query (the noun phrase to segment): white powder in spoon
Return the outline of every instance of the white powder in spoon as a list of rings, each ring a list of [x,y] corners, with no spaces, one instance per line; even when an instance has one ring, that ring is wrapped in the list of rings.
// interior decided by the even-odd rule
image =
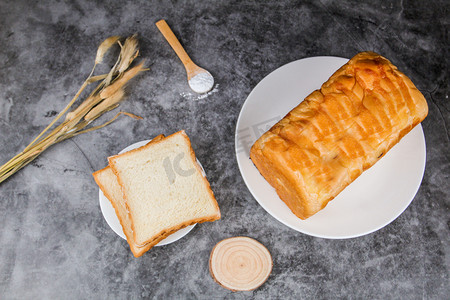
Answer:
[[[208,72],[203,72],[196,75],[189,80],[188,83],[192,90],[198,93],[205,93],[212,89],[212,88],[214,84],[214,79],[210,73]]]

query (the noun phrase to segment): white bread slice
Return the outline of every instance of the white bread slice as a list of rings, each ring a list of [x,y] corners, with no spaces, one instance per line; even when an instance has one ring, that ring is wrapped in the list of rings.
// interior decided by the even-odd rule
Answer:
[[[121,189],[116,176],[111,169],[109,165],[105,168],[93,173],[94,179],[105,196],[111,203],[114,208],[131,250],[135,257],[140,257],[152,247],[149,246],[141,247],[135,244],[131,225],[131,221],[126,206]],[[156,142],[164,138],[164,135],[158,135],[148,143]]]
[[[122,190],[126,205],[129,211],[134,240],[138,246],[148,246],[152,247],[167,236],[180,229],[193,224],[220,219],[220,211],[216,200],[207,180],[202,174],[201,168],[196,161],[195,155],[188,137],[184,131],[179,131],[159,141],[119,155],[113,156],[108,158],[110,166],[117,178]]]

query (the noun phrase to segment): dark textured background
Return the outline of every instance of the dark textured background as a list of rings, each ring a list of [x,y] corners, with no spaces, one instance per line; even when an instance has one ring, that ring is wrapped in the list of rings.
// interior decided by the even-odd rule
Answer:
[[[144,116],[144,120],[138,121],[123,117],[108,127],[64,142],[48,150],[35,161],[0,186],[0,298],[104,298],[248,298],[372,298],[439,299],[448,298],[450,250],[449,236],[449,141],[448,56],[449,1],[375,1],[264,1],[175,1],[105,2],[69,1],[42,2],[1,0],[0,8],[0,163],[4,163],[28,144],[69,101],[91,69],[97,46],[107,36],[139,34],[142,58],[146,58],[151,70],[142,75],[129,86],[130,95],[119,109]],[[279,223],[259,206],[246,187],[239,172],[234,153],[234,131],[239,111],[247,96],[259,81],[276,68],[295,60],[311,56],[326,55],[350,57],[363,50],[375,51],[387,57],[412,79],[428,100],[430,114],[423,123],[427,147],[427,164],[422,185],[413,202],[401,216],[385,228],[364,237],[346,240],[326,240],[301,234]],[[199,225],[186,237],[171,245],[154,248],[139,259],[133,257],[126,243],[111,230],[103,219],[98,202],[98,189],[90,174],[106,165],[106,158],[132,143],[163,133],[169,134],[185,128],[209,177],[222,212],[223,220]],[[219,240],[236,235],[250,236],[265,244],[273,255],[274,269],[267,282],[254,292],[232,293],[213,282],[208,271],[208,253]],[[203,99],[196,100],[187,85],[184,68],[153,24],[162,17],[166,19],[194,61],[211,71],[218,85],[216,91]]]

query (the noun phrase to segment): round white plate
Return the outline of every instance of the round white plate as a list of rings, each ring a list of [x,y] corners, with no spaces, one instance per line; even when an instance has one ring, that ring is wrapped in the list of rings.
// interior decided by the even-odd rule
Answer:
[[[126,239],[126,237],[112,205],[100,189],[99,190],[99,200],[102,213],[107,223],[111,228],[114,232],[124,239]],[[196,224],[185,227],[177,231],[158,243],[156,246],[161,246],[169,244],[174,242],[182,238],[192,230]],[[151,140],[144,140],[133,144],[120,151],[119,154],[129,151],[147,144]],[[197,162],[200,166],[205,177],[205,173],[203,167],[197,159]]]
[[[336,70],[348,61],[348,59],[333,57],[311,57],[292,62],[281,67],[269,74],[255,87],[246,100],[242,108],[237,123],[235,141],[237,161],[245,183],[259,204],[270,214],[284,224],[298,231],[312,236],[335,239],[358,237],[378,230],[396,219],[408,206],[414,197],[420,185],[424,173],[426,157],[425,140],[421,124],[417,126],[396,145],[378,162],[354,181],[322,210],[306,220],[302,220],[295,216],[261,175],[248,156],[250,148],[257,139],[315,89],[319,88]]]

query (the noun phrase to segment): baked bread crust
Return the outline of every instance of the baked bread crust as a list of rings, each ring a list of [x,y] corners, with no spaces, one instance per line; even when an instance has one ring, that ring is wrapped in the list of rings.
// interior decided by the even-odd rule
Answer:
[[[314,91],[303,101],[257,140],[251,148],[250,155],[253,162],[263,176],[275,189],[280,197],[297,217],[305,219],[313,215],[322,209],[365,170],[373,165],[405,135],[425,118],[428,112],[428,107],[424,97],[407,76],[400,72],[389,60],[373,52],[363,52],[356,55],[330,77],[319,90]]]
[[[205,176],[202,176],[202,181],[210,196],[213,202],[217,214],[202,218],[196,218],[166,229],[160,232],[147,240],[141,245],[137,244],[138,247],[144,247],[147,251],[174,232],[186,227],[197,223],[210,222],[218,220],[222,217],[220,211],[218,204],[212,191],[209,183]],[[119,185],[122,187],[123,195],[127,208],[131,222],[131,225],[133,233],[133,240],[136,241],[136,232],[132,213],[131,213],[127,203],[128,199],[126,194],[124,191],[124,184],[119,173],[115,167],[115,160],[121,156],[126,156],[158,143],[159,143],[163,140],[159,140],[154,143],[145,145],[122,154],[108,157],[109,164],[117,177]],[[181,135],[186,141],[190,149],[190,155],[194,162],[196,160],[195,153],[191,145],[190,140],[184,130],[182,130],[164,138],[167,139],[174,135]],[[198,163],[194,163],[197,172],[203,173]]]

